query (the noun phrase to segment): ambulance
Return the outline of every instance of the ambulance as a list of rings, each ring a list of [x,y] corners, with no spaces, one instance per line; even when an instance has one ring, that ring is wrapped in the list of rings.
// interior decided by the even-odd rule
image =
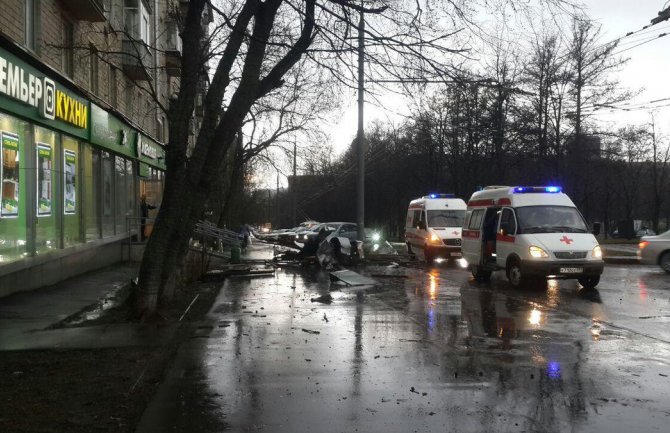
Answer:
[[[450,259],[461,259],[461,229],[467,206],[462,199],[456,198],[454,194],[431,194],[411,201],[408,208],[405,229],[405,239],[408,253],[431,263],[435,258]]]
[[[585,288],[594,288],[599,282],[604,266],[601,249],[594,235],[589,231],[587,223],[568,196],[558,186],[489,186],[473,194],[468,203],[462,231],[462,252],[474,277],[479,281],[489,279],[492,271],[504,270],[511,285],[517,287],[533,281],[540,281],[548,278],[575,279]]]

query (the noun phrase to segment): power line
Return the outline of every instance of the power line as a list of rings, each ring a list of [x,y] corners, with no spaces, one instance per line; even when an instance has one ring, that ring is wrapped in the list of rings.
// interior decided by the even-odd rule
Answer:
[[[624,52],[628,51],[632,49],[648,43],[663,37],[667,36],[669,33],[662,33],[660,34],[630,47],[621,50],[617,52],[613,53],[613,55],[618,55]]]

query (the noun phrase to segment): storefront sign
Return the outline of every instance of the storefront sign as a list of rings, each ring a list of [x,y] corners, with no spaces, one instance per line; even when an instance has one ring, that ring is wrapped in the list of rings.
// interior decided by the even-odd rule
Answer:
[[[41,71],[6,51],[0,48],[0,107],[15,114],[26,117],[43,124],[64,131],[81,138],[88,138],[89,108],[89,101],[77,95],[54,80],[46,76]]]
[[[57,88],[54,81],[44,76],[38,76],[27,70],[19,64],[14,63],[6,58],[0,52],[0,93],[38,109],[40,114],[43,118],[51,120],[58,119],[82,129],[88,128],[88,103],[80,100]]]
[[[127,143],[133,143],[134,138],[133,136],[136,132],[119,118],[100,107],[95,104],[91,104],[91,143],[101,146],[129,157],[136,157],[135,151]]]
[[[142,139],[142,136],[138,134],[138,147],[140,151],[140,155],[146,156],[151,159],[158,159],[158,152],[156,148],[146,140]]]
[[[58,90],[57,89],[56,94],[57,104],[56,117],[64,121],[80,128],[87,128],[88,124],[88,107],[82,103]]]

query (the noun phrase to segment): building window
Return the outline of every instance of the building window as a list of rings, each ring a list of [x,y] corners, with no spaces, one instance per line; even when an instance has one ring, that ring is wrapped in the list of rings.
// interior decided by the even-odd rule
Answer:
[[[98,50],[92,45],[90,45],[90,75],[89,79],[90,83],[90,89],[93,94],[98,95],[99,90],[98,81],[99,81],[98,76]]]
[[[34,51],[36,50],[36,42],[38,15],[39,0],[25,0],[24,17],[25,23],[24,27],[25,31],[24,40],[26,47]]]
[[[159,115],[156,120],[156,137],[157,137],[159,141],[164,142],[163,127],[163,121],[161,117]]]
[[[117,71],[114,66],[110,64],[109,67],[109,78],[108,82],[109,86],[109,93],[108,91],[109,99],[109,104],[116,108],[118,102],[117,99]]]
[[[63,35],[64,39],[64,44],[62,52],[63,52],[63,71],[68,77],[72,78],[74,74],[74,24],[68,20],[64,19],[63,23],[64,23]]]

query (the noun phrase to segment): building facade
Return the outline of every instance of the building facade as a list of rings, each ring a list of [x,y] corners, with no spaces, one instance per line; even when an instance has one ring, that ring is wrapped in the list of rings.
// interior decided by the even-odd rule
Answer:
[[[53,283],[76,274],[120,261],[129,238],[138,238],[140,197],[146,194],[149,204],[160,205],[165,166],[165,145],[168,131],[165,111],[179,86],[180,46],[178,18],[187,2],[175,0],[1,0],[3,12],[0,16],[0,179],[2,186],[0,214],[0,296]]]

